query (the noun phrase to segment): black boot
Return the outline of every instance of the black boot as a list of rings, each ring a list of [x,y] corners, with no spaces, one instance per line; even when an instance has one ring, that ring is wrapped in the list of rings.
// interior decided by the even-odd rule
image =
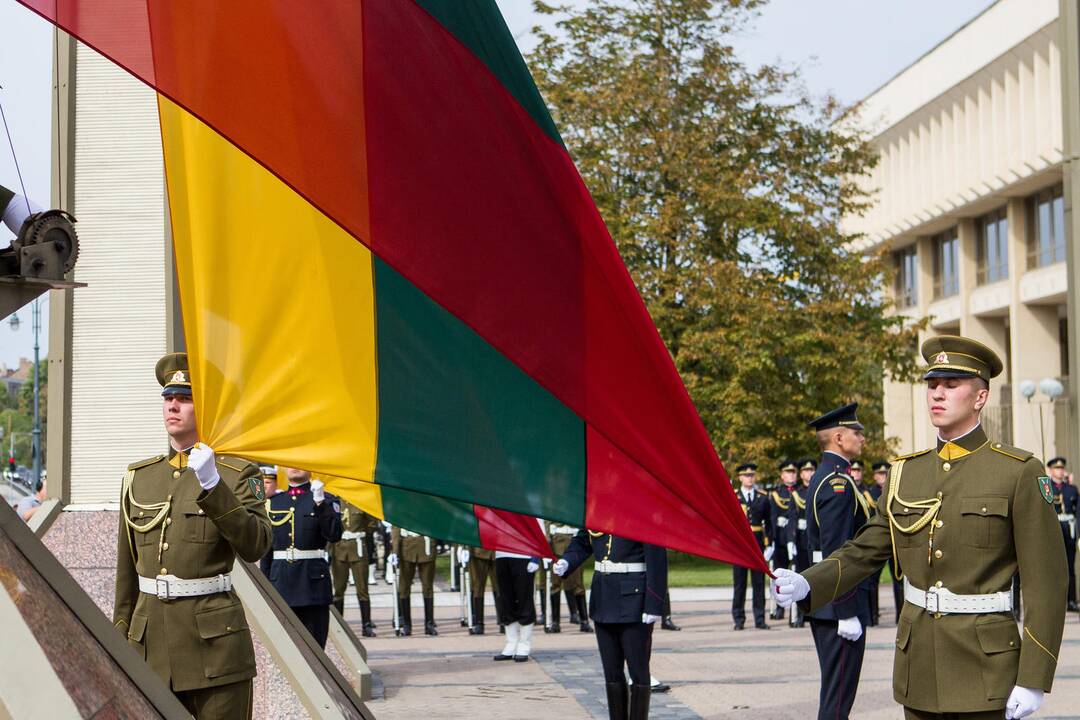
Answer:
[[[541,589],[540,594],[540,614],[535,623],[545,628],[547,624],[547,594]]]
[[[570,589],[565,589],[565,593],[567,604],[569,611],[569,623],[576,625],[580,623],[580,621],[575,598]]]
[[[424,630],[426,635],[433,636],[437,636],[438,634],[434,618],[434,602],[433,597],[424,597],[424,613],[425,619]]]
[[[586,600],[586,596],[584,594],[576,597],[576,602],[578,606],[578,613],[580,621],[580,632],[590,633],[594,632],[589,620],[588,611]]]
[[[401,598],[400,602],[401,607],[400,611],[401,627],[401,636],[411,636],[412,632],[411,613],[411,605],[410,598]]]
[[[649,713],[649,708],[652,690],[648,684],[638,685],[633,683],[630,688],[629,720],[647,720]]]
[[[670,591],[665,594],[662,610],[661,630],[680,631],[681,627],[675,624],[672,619],[672,614],[670,598]]]
[[[485,635],[484,622],[484,598],[481,596],[472,598],[473,618],[473,624],[469,631],[470,635]]]
[[[545,626],[544,631],[547,633],[561,633],[560,622],[561,609],[560,604],[560,596],[557,592],[551,594],[550,600],[551,616],[551,623],[549,628]]]
[[[783,620],[785,616],[784,608],[777,605],[769,617],[774,620]]]
[[[371,621],[371,605],[369,600],[360,600],[359,603],[362,616],[362,635],[365,637],[375,637],[376,633],[375,633],[373,624]]]
[[[342,598],[338,600],[333,600],[333,604],[341,615],[344,616],[344,602]]]
[[[625,682],[619,682],[615,683],[606,683],[606,691],[608,707],[609,720],[627,720],[628,716],[628,707],[629,703],[628,694],[628,688]]]

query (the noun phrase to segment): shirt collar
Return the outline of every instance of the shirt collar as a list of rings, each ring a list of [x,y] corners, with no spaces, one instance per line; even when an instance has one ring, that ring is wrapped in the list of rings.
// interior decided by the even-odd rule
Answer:
[[[954,460],[965,456],[985,445],[988,441],[980,422],[969,431],[956,438],[945,440],[938,436],[937,441],[937,451],[939,456],[947,460]]]

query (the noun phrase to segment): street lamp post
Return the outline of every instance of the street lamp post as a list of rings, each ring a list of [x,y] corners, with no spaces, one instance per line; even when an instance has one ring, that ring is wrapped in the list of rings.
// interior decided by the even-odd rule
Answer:
[[[32,330],[34,338],[33,387],[33,420],[32,445],[33,486],[36,487],[41,478],[41,449],[40,445],[41,435],[39,368],[40,359],[39,353],[40,315],[39,299],[34,299],[32,306]],[[17,332],[21,324],[17,315],[13,314],[9,322],[11,329]]]
[[[1037,386],[1032,380],[1023,380],[1019,387],[1021,395],[1026,398],[1029,403],[1036,392],[1036,388],[1049,398],[1051,405],[1064,393],[1064,385],[1057,378],[1044,378]],[[1041,459],[1046,462],[1046,454],[1043,411],[1043,402],[1038,402],[1039,424],[1041,448]]]

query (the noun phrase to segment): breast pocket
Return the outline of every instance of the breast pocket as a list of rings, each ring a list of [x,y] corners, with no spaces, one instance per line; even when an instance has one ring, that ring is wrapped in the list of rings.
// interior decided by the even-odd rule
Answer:
[[[184,524],[182,536],[185,541],[195,543],[213,543],[218,541],[219,534],[213,522],[206,516],[204,511],[193,500],[180,506]]]
[[[893,509],[892,514],[895,522],[901,528],[909,528],[915,526],[922,519],[924,511],[912,508],[900,507]],[[925,545],[928,541],[928,528],[922,528],[919,532],[913,533],[902,532],[898,528],[894,535],[897,545],[907,547],[919,545]]]
[[[988,548],[1000,546],[1008,541],[1010,537],[1009,508],[1008,499],[1003,497],[973,497],[961,499],[960,504],[961,513],[960,542],[965,545],[978,548]]]

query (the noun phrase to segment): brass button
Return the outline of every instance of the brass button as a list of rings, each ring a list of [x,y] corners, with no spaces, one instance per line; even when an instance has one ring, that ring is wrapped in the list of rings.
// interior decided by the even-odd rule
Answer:
[[[171,502],[172,498],[172,495],[170,494],[171,495],[167,495],[167,502]]]
[[[204,513],[204,510],[201,508],[198,509],[198,514],[201,515],[205,514]]]
[[[995,443],[994,446],[996,448],[1001,448],[1002,446],[1002,444],[1000,443]]]
[[[940,559],[943,555],[942,551],[940,550],[936,550],[934,554],[935,558],[936,558]]]
[[[169,545],[166,541],[164,544],[163,542],[162,549],[164,550],[168,550],[169,546]]]
[[[936,526],[939,528],[943,526],[943,524],[944,524],[942,520],[937,520],[936,522]]]
[[[942,469],[947,472],[951,469],[951,464],[948,462],[944,462],[942,466]]]
[[[1015,641],[1009,641],[1009,643],[1008,643],[1010,647],[1014,647],[1015,645]]]
[[[988,512],[987,511],[987,509],[985,506],[981,508],[981,512],[984,513]]]
[[[174,470],[172,474],[173,478],[175,479],[180,477],[182,473],[178,470]]]
[[[935,586],[939,588],[943,586],[943,582],[941,581],[937,581],[935,584]]]
[[[143,517],[145,513],[143,512],[145,511],[139,511],[139,513],[138,513],[140,517]]]
[[[170,518],[166,518],[165,523],[167,525],[171,525],[172,520],[171,517]]]
[[[943,497],[943,492],[939,491],[938,491],[936,495],[937,498],[940,499]]]
[[[169,574],[167,568],[163,567],[160,570],[160,574],[163,575]]]
[[[940,612],[936,612],[935,614],[934,612],[934,618],[936,619],[940,619],[942,615]]]
[[[227,625],[226,628],[227,633],[232,631],[232,627]]]

